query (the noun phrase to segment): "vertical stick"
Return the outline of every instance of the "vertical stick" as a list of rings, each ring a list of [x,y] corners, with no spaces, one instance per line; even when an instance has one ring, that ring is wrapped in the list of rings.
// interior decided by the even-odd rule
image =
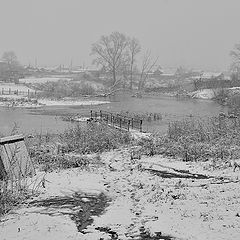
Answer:
[[[142,132],[142,120],[140,120],[140,132]]]

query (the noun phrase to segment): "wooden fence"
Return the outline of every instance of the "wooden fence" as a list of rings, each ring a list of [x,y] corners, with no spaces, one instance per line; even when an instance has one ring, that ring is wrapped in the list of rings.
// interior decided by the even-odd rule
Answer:
[[[37,91],[30,91],[28,88],[28,91],[21,91],[17,89],[15,90],[10,89],[12,88],[6,89],[2,88],[0,92],[0,95],[12,95],[27,96],[35,96],[37,95]]]
[[[142,127],[143,121],[142,119],[130,118],[127,117],[122,115],[101,110],[99,111],[91,111],[91,119],[99,120],[102,121],[111,126],[129,131],[130,129],[134,129],[139,131],[142,132]]]

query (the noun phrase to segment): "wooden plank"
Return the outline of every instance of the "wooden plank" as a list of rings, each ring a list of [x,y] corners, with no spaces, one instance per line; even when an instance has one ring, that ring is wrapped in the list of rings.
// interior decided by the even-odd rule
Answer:
[[[19,135],[10,136],[6,137],[0,138],[0,143],[1,145],[7,143],[11,142],[15,142],[24,140],[24,135],[21,134]]]
[[[4,170],[9,178],[20,179],[18,178],[24,177],[30,174],[35,174],[35,170],[32,162],[29,156],[24,140],[23,135],[15,135],[17,136],[10,136],[10,138],[7,138],[5,142],[0,145],[0,158],[1,164],[4,168]],[[15,141],[11,141],[9,143],[9,139],[13,139],[12,138],[16,140]]]

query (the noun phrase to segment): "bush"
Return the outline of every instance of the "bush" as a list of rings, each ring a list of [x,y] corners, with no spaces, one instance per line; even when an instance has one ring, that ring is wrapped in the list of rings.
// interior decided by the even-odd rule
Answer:
[[[234,119],[223,117],[213,117],[215,118],[204,119],[186,119],[169,123],[168,129],[168,133],[164,136],[156,134],[147,140],[142,140],[138,143],[143,147],[145,154],[162,154],[166,156],[179,157],[185,161],[205,161],[209,159],[226,161],[226,160],[240,157],[240,120],[235,118]]]
[[[84,154],[100,152],[117,148],[122,144],[126,144],[130,142],[130,135],[127,133],[121,132],[118,130],[109,128],[109,127],[102,124],[95,123],[91,123],[86,126],[77,125],[74,127],[67,130],[62,136],[62,141],[66,147],[68,152],[74,152]]]
[[[89,84],[83,82],[79,83],[78,83],[71,81],[65,81],[61,80],[57,82],[48,82],[43,84],[39,84],[37,88],[41,91],[38,94],[39,97],[54,98],[58,99],[66,97],[78,97],[86,95],[92,95],[96,94],[96,91],[94,87]]]

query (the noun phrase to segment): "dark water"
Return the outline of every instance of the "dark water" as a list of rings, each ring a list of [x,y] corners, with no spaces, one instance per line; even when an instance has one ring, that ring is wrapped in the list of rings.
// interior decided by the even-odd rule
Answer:
[[[152,122],[145,122],[143,126],[145,131],[165,131],[169,121],[183,118],[191,115],[195,117],[201,117],[203,118],[213,116],[224,110],[221,106],[209,100],[202,100],[190,99],[180,100],[176,98],[165,96],[150,96],[142,98],[134,98],[126,94],[122,94],[112,98],[105,101],[111,101],[111,103],[101,105],[89,106],[58,106],[44,107],[40,109],[29,109],[9,108],[0,107],[0,133],[6,134],[10,133],[15,123],[17,124],[21,132],[29,133],[40,132],[45,133],[47,132],[52,133],[61,132],[73,123],[61,121],[60,115],[68,115],[79,114],[82,116],[89,116],[91,110],[104,110],[114,112],[126,111],[144,113],[160,113],[163,117],[162,121]],[[102,98],[98,100],[102,100]]]

